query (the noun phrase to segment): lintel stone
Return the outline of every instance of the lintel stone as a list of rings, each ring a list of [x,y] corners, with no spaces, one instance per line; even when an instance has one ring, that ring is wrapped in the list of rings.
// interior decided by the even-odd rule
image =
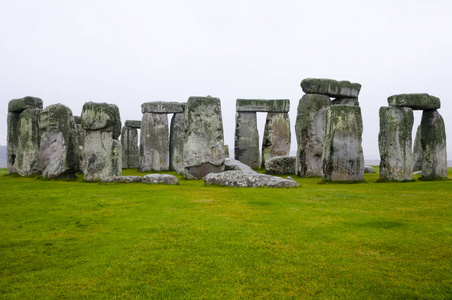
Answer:
[[[12,99],[8,104],[8,112],[19,112],[19,113],[29,108],[35,108],[42,109],[43,107],[43,103],[42,99],[36,97],[26,96],[26,97],[18,99]]]
[[[185,103],[176,102],[154,101],[152,102],[146,102],[141,105],[142,109],[142,113],[163,113],[167,114],[174,113],[183,113],[185,109]]]
[[[361,84],[357,83],[352,83],[349,81],[337,81],[332,79],[312,78],[306,78],[301,81],[300,85],[303,91],[307,94],[321,94],[326,95],[330,97],[353,98],[357,98],[359,94],[361,88]]]
[[[137,120],[127,120],[126,119],[124,127],[139,128],[137,129],[141,128],[141,121]]]
[[[290,108],[290,100],[286,99],[273,99],[269,100],[261,99],[236,99],[236,112],[269,112],[280,113],[289,112]]]
[[[415,110],[428,110],[439,109],[441,105],[439,98],[430,95],[426,93],[422,93],[416,94],[401,94],[395,95],[388,97],[388,102],[389,106],[398,107],[409,107]]]

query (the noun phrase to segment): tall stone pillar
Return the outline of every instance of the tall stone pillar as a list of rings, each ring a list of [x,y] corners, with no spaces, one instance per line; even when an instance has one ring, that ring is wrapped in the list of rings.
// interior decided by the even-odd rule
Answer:
[[[184,152],[183,150],[184,144],[184,113],[174,113],[174,114],[171,120],[170,131],[170,147],[169,151],[170,159],[170,170],[175,171],[179,174],[184,174],[184,160],[183,156]]]
[[[253,168],[259,168],[259,136],[257,126],[257,119],[256,112],[236,112],[235,144],[234,149],[234,155],[235,159]]]
[[[141,121],[130,120],[126,120],[123,128],[122,129],[121,137],[122,155],[122,168],[138,168],[140,163],[140,155],[138,143],[138,129],[141,128]]]
[[[263,138],[262,149],[262,155],[261,168],[265,168],[265,161],[273,157],[278,156],[288,156],[290,152],[291,131],[290,130],[290,121],[288,113],[273,113],[269,112],[267,115],[264,132]]]
[[[422,179],[439,179],[447,177],[447,160],[446,137],[444,120],[437,110],[433,109],[434,110],[424,110],[421,121],[421,142],[423,155],[422,174]]]
[[[167,114],[157,113],[143,113],[140,142],[140,165],[138,169],[140,171],[164,171],[169,169],[169,135]]]
[[[413,150],[413,169],[412,167],[413,172],[422,170],[423,155],[422,153],[421,134],[421,126],[420,124],[417,128],[415,138]]]

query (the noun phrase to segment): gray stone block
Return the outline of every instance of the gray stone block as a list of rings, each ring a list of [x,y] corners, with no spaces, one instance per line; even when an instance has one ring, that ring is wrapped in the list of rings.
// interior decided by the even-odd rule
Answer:
[[[421,142],[423,155],[422,174],[422,179],[439,179],[447,177],[447,159],[446,134],[444,120],[437,110],[424,110],[421,121]]]
[[[125,127],[129,127],[139,129],[141,128],[141,121],[137,120],[126,120],[124,125]]]
[[[121,121],[120,117],[119,108],[114,104],[102,103],[88,102],[83,105],[81,117],[82,121],[81,120],[82,126],[86,131],[90,131],[101,130],[105,132],[108,131],[113,133],[113,139],[118,139],[121,133]]]
[[[169,167],[171,171],[175,171],[179,174],[184,174],[184,157],[183,159],[184,151],[183,152],[184,144],[184,136],[185,132],[184,127],[184,113],[175,113],[172,118],[170,127],[169,160]]]
[[[40,142],[39,119],[39,115],[42,109],[34,108],[30,108],[25,110],[20,114],[18,136],[19,134],[16,162],[17,171],[20,175],[25,176],[41,174],[42,168],[40,158]]]
[[[8,108],[8,112],[15,112],[20,113],[24,111],[25,109],[34,108],[42,109],[43,107],[43,102],[41,98],[27,96],[27,97],[22,98],[18,99],[14,99],[10,101],[9,100]]]
[[[267,174],[276,174],[280,175],[287,174],[295,174],[296,158],[295,156],[276,156],[278,157],[273,157],[266,161],[265,165],[265,169]]]
[[[421,126],[420,124],[417,128],[413,150],[413,169],[412,167],[413,172],[422,170],[423,156],[422,152],[421,135]]]
[[[290,121],[288,113],[268,113],[266,120],[263,138],[262,149],[262,155],[261,168],[265,168],[265,161],[273,157],[278,156],[288,156],[290,151],[291,134],[290,127]]]
[[[183,113],[185,109],[185,103],[174,102],[154,101],[152,102],[148,102],[144,103],[141,105],[143,114],[148,113],[166,113],[164,114],[173,113]]]
[[[169,139],[168,118],[166,114],[145,113],[143,114],[140,141],[140,164],[138,170],[142,172],[145,171],[164,171],[169,169]]]
[[[286,99],[273,99],[269,100],[259,99],[236,99],[236,112],[271,112],[278,113],[289,112],[290,108],[290,100]]]
[[[259,136],[257,126],[257,119],[256,112],[236,112],[236,123],[235,136],[234,155],[235,159],[253,168],[259,168]]]
[[[388,97],[388,102],[389,106],[398,107],[409,107],[415,110],[426,110],[439,109],[441,105],[439,98],[430,95],[425,93],[419,94],[403,94],[395,95]]]
[[[265,174],[253,173],[249,173],[241,171],[226,171],[219,173],[212,173],[205,176],[204,179],[206,185],[215,185],[235,187],[262,187],[285,188],[290,188],[297,187],[300,185],[292,179],[285,179],[278,177]]]
[[[7,164],[8,174],[14,174],[18,173],[17,164],[17,158],[19,145],[20,113],[12,112],[8,112],[7,119]]]
[[[175,176],[168,174],[148,174],[143,177],[143,183],[153,184],[157,184],[160,183],[170,185],[174,185],[178,184],[178,180]]]
[[[134,169],[139,167],[140,161],[140,153],[138,143],[138,132],[136,128],[124,126],[122,130],[121,136],[122,156],[122,169],[132,168]]]
[[[361,88],[361,84],[357,83],[352,83],[349,81],[338,81],[331,79],[311,78],[307,78],[302,80],[301,85],[303,91],[307,94],[319,94],[326,95],[330,97],[339,98],[357,98],[359,94]]]

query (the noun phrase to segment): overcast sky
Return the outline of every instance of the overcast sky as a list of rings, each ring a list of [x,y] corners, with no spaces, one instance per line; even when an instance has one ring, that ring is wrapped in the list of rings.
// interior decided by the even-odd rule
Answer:
[[[452,159],[452,36],[452,1],[448,0],[313,1],[305,0],[248,0],[230,1],[198,0],[192,1],[38,0],[1,0],[0,6],[0,145],[6,145],[6,126],[7,104],[9,100],[29,95],[43,98],[44,106],[59,103],[69,106],[75,115],[80,115],[83,104],[88,101],[115,103],[119,106],[122,122],[129,119],[141,119],[141,104],[150,101],[186,101],[189,96],[213,96],[221,99],[226,144],[234,148],[235,102],[237,98],[262,99],[291,99],[291,127],[294,128],[298,103],[303,93],[299,84],[303,78],[314,77],[338,79],[361,83],[362,87],[359,98],[364,122],[363,146],[366,159],[378,158],[379,107],[387,105],[387,96],[403,93],[428,93],[440,98],[442,105],[440,112],[445,120],[448,139],[448,158]],[[265,114],[261,113],[259,117],[259,132],[262,138]],[[421,119],[421,112],[416,112],[414,131]],[[295,133],[292,129],[292,150],[296,149]]]

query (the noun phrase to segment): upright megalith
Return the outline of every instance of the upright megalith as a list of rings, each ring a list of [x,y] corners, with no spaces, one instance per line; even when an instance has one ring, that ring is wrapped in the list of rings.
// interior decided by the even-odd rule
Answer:
[[[209,97],[190,97],[186,104],[184,119],[185,134],[184,137],[184,169],[185,167],[184,177],[188,179],[200,179],[210,173],[215,173],[224,171],[224,141],[223,128],[220,99],[208,96]]]
[[[142,123],[140,141],[140,164],[138,170],[142,172],[147,171],[163,171],[169,169],[169,138],[168,119],[166,114],[158,113],[144,113],[142,119]]]
[[[170,131],[170,140],[169,147],[170,145],[169,154],[169,166],[171,171],[175,171],[179,174],[184,174],[184,150],[183,152],[184,146],[184,132],[185,134],[184,125],[184,113],[174,113],[174,114],[171,120]]]
[[[234,155],[235,159],[253,168],[259,168],[259,135],[257,127],[257,117],[256,112],[236,112],[236,121],[235,136]]]
[[[81,116],[82,126],[86,131],[86,135],[83,150],[83,167],[84,179],[87,181],[99,181],[106,177],[117,176],[122,176],[122,161],[121,144],[118,139],[121,132],[121,123],[119,109],[116,105],[112,104],[102,103],[86,102],[83,107]]]
[[[380,162],[380,180],[405,181],[411,180],[412,176],[412,130],[414,119],[412,109],[407,107],[381,107],[379,111],[380,125],[379,140]]]
[[[297,145],[296,166],[295,171],[298,176],[306,177],[315,176],[321,176],[323,172],[322,169],[322,161],[323,145],[325,137],[326,115],[326,111],[331,105],[331,101],[329,97],[325,95],[313,94],[305,94],[300,100],[298,105],[297,118],[295,128],[297,140]]]
[[[262,151],[261,168],[265,168],[265,162],[269,159],[276,156],[288,156],[290,151],[291,132],[290,129],[290,121],[288,113],[268,113],[267,115],[264,132],[262,146]]]
[[[57,179],[64,178],[75,178],[79,168],[80,161],[78,135],[74,118],[71,109],[64,105],[60,104],[55,104],[47,107],[41,111],[39,119],[39,127],[41,136],[40,141],[40,159],[43,171],[42,172],[43,176],[47,178],[53,178]]]
[[[22,175],[30,175],[39,174],[41,169],[39,159],[39,129],[38,120],[39,110],[43,108],[43,102],[40,98],[27,96],[23,98],[11,100],[8,104],[7,127],[7,166],[9,174],[18,173]],[[34,112],[27,112],[21,119],[21,114],[30,108]],[[29,153],[19,153],[19,151],[29,151]],[[26,123],[21,125],[21,120]],[[21,169],[19,171],[19,163]]]
[[[422,178],[426,180],[447,178],[447,161],[446,138],[445,125],[442,117],[437,110],[424,110],[421,121],[421,141],[423,158],[422,171]]]
[[[347,105],[334,105],[327,109],[326,122],[326,131],[322,157],[323,179],[329,181],[360,181],[364,179],[364,162],[362,146],[362,137],[363,127],[360,107]]]
[[[413,166],[412,170],[413,172],[422,170],[423,156],[422,152],[421,135],[421,126],[420,124],[417,128],[415,138],[413,150]]]
[[[127,120],[122,130],[121,136],[122,158],[122,168],[138,168],[140,161],[140,155],[138,143],[138,129],[141,128],[141,121]]]

